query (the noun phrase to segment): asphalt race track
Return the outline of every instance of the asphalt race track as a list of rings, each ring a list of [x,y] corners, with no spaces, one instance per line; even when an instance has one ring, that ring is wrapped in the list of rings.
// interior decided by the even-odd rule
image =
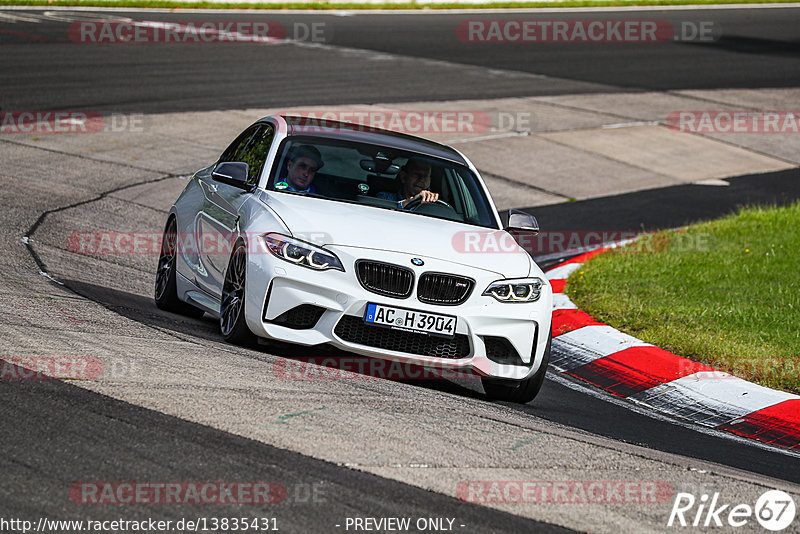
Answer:
[[[485,15],[375,15],[341,16],[313,14],[304,17],[273,12],[259,16],[225,13],[200,14],[118,13],[136,20],[222,21],[253,20],[278,21],[291,32],[294,23],[323,24],[326,45],[433,60],[429,62],[370,61],[367,72],[359,53],[343,59],[336,56],[335,76],[331,69],[331,56],[327,51],[293,47],[226,46],[210,44],[190,46],[145,45],[154,53],[143,53],[139,45],[125,47],[88,44],[79,47],[65,35],[65,22],[50,20],[9,24],[0,37],[6,51],[1,60],[4,90],[0,102],[2,109],[105,109],[121,112],[162,112],[275,106],[432,100],[580,93],[597,91],[796,87],[800,81],[800,44],[796,38],[800,15],[796,9],[778,7],[760,10],[627,11],[614,13],[614,20],[658,19],[677,23],[711,21],[724,36],[707,42],[622,43],[548,43],[542,47],[513,43],[486,45],[459,41],[455,29],[460,21],[492,17]],[[525,15],[521,19],[555,20],[554,14]],[[583,13],[570,16],[576,19],[607,18],[603,15]],[[483,67],[495,70],[494,76],[485,76]]]
[[[276,363],[319,353],[291,346],[249,349],[224,344],[213,319],[188,319],[156,309],[151,298],[156,257],[77,255],[65,247],[71,233],[105,230],[160,232],[166,211],[193,171],[213,160],[229,139],[253,120],[252,109],[415,102],[491,101],[495,99],[705,91],[767,91],[767,98],[800,87],[800,7],[705,9],[613,12],[615,20],[712,21],[717,37],[704,42],[495,44],[485,46],[458,40],[455,28],[464,19],[511,18],[548,20],[613,18],[609,12],[485,14],[357,14],[113,12],[113,17],[153,21],[270,20],[289,28],[323,23],[325,41],[277,44],[85,44],[69,40],[68,25],[77,20],[106,20],[111,11],[0,10],[0,109],[5,110],[88,110],[104,114],[141,114],[143,129],[134,136],[0,134],[0,195],[5,209],[0,217],[0,313],[4,356],[77,356],[102,359],[106,373],[96,381],[0,380],[0,519],[92,519],[273,518],[282,532],[353,532],[347,518],[452,518],[452,530],[464,532],[666,532],[674,493],[714,494],[727,503],[751,503],[769,488],[788,491],[800,505],[800,472],[797,455],[644,413],[581,384],[552,375],[535,401],[527,406],[487,402],[473,384],[416,380],[281,380]],[[791,169],[729,177],[727,187],[687,183],[626,189],[566,202],[564,192],[545,202],[514,205],[536,214],[542,226],[567,230],[666,228],[724,215],[747,203],[784,204],[800,199],[800,170]],[[272,481],[285,487],[285,497],[276,504],[80,504],[71,490],[76,484],[114,482]],[[654,503],[465,502],[459,484],[474,481],[623,481],[668,485],[669,497]],[[537,182],[532,164],[530,189],[551,190]],[[800,532],[798,519],[785,532]],[[595,177],[602,192],[604,176]]]

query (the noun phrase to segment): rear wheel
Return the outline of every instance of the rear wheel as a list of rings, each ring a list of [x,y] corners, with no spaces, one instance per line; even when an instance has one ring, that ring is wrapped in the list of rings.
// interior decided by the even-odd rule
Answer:
[[[230,258],[223,283],[222,298],[220,313],[220,330],[225,340],[231,343],[239,345],[251,345],[255,343],[256,339],[246,324],[244,308],[247,258],[247,251],[245,246],[242,242],[238,242]]]
[[[482,383],[487,396],[491,399],[525,404],[533,400],[537,395],[543,385],[550,357],[552,338],[552,332],[549,336],[543,357],[542,364],[539,371],[529,378],[521,381],[507,381],[488,378],[483,378]]]
[[[177,241],[177,225],[175,217],[169,217],[163,236],[156,275],[154,295],[155,301],[158,308],[196,318],[201,317],[204,311],[180,300],[177,295],[176,276]]]

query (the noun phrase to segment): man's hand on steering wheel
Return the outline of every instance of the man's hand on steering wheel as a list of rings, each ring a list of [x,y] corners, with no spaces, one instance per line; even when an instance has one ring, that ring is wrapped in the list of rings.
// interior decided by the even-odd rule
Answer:
[[[447,202],[438,199],[434,201],[430,202],[424,202],[420,197],[405,204],[405,209],[410,211],[414,211],[418,209],[422,206],[431,205],[442,205],[451,210],[454,211],[452,207]]]
[[[439,198],[439,194],[432,192],[428,190],[424,190],[419,193],[403,201],[403,207],[406,208],[411,204],[424,203],[430,203],[437,202]]]

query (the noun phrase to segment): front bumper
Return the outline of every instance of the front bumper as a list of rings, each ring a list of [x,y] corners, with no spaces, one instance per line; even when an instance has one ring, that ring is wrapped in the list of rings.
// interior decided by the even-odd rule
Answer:
[[[478,375],[510,379],[525,379],[538,372],[543,358],[551,323],[552,292],[549,285],[543,285],[541,299],[532,303],[502,303],[481,294],[490,283],[501,277],[494,273],[425,257],[424,267],[415,267],[410,262],[412,255],[380,251],[376,259],[374,251],[341,247],[334,250],[345,266],[346,272],[331,270],[319,272],[285,262],[268,254],[250,255],[248,263],[245,314],[248,326],[258,336],[308,346],[326,343],[357,354],[432,367],[472,372]],[[391,298],[367,291],[358,283],[354,267],[355,260],[366,258],[410,267],[415,271],[416,279],[425,271],[448,272],[476,279],[474,291],[463,304],[452,306],[426,304],[416,299],[416,290],[406,299]],[[457,316],[456,336],[450,341],[418,334],[405,334],[417,338],[411,339],[396,331],[364,324],[363,320],[368,302],[448,315]],[[309,305],[321,308],[319,318],[312,327],[299,329],[276,324],[274,319],[301,305]],[[492,361],[487,353],[487,344],[497,343],[502,340],[520,356],[519,366]]]

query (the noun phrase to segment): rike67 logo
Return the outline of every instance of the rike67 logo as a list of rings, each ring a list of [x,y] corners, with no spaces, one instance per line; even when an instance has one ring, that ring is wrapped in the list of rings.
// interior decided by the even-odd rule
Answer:
[[[737,527],[752,526],[753,518],[765,529],[775,532],[783,530],[792,524],[796,514],[795,502],[789,494],[779,490],[770,490],[760,496],[754,506],[744,503],[737,504],[725,503],[718,492],[710,496],[704,493],[698,500],[692,493],[677,492],[667,524],[668,527],[678,526],[683,527]]]

